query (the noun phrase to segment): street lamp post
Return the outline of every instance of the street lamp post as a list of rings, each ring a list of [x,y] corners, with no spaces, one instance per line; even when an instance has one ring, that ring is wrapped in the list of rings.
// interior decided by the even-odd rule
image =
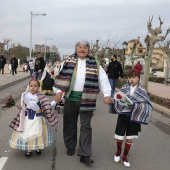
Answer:
[[[32,18],[35,16],[40,16],[38,15],[46,16],[46,14],[36,14],[32,13],[32,10],[31,12],[31,20],[30,33],[30,53],[29,58],[31,59],[32,45]]]
[[[46,60],[46,41],[49,40],[54,40],[51,38],[45,38],[45,47],[44,58],[45,62]]]
[[[123,70],[124,72],[125,62],[125,55],[126,45],[128,44],[125,40],[122,45],[123,47]]]

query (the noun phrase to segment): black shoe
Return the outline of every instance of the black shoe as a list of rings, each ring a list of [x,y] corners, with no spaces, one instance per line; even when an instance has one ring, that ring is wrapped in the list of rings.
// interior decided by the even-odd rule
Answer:
[[[41,150],[39,148],[37,151],[36,149],[36,154],[41,155]]]
[[[91,164],[95,162],[89,157],[87,156],[81,156],[80,158],[80,162],[87,164]]]
[[[26,152],[25,155],[27,157],[31,157],[32,153],[33,152]]]
[[[69,156],[73,156],[75,152],[75,149],[68,149],[67,152],[68,157]]]

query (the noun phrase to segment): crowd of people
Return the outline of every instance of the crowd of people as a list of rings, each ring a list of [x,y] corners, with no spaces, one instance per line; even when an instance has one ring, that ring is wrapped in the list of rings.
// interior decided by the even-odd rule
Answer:
[[[10,58],[10,63],[8,65],[8,69],[10,73],[11,75],[12,73],[12,77],[17,74],[18,62],[18,61],[14,55],[13,55],[11,59]],[[8,60],[2,55],[4,54],[1,54],[0,59],[0,70],[2,78],[4,75],[4,69],[6,62],[7,64],[6,60]]]
[[[11,122],[10,127],[14,130],[10,139],[10,146],[17,149],[26,150],[25,156],[30,157],[34,149],[39,156],[42,149],[52,145],[52,136],[50,128],[47,122],[48,120],[53,127],[57,122],[57,117],[53,111],[53,107],[62,100],[64,93],[65,99],[63,115],[63,137],[67,155],[72,157],[75,153],[77,144],[78,117],[80,117],[80,129],[79,144],[77,154],[80,158],[80,162],[88,165],[94,163],[93,159],[91,158],[92,152],[92,132],[91,121],[96,105],[97,97],[100,90],[103,95],[103,102],[109,106],[111,113],[119,114],[115,131],[115,134],[117,150],[114,155],[114,161],[117,162],[121,161],[125,167],[130,167],[130,163],[127,158],[133,139],[138,138],[138,135],[141,130],[141,124],[148,124],[152,111],[152,106],[146,92],[140,82],[140,70],[139,65],[129,70],[127,75],[128,81],[120,90],[119,96],[115,91],[117,81],[122,81],[124,78],[121,64],[117,60],[117,55],[114,53],[106,71],[102,67],[97,59],[90,55],[90,46],[89,42],[83,40],[76,43],[74,55],[69,56],[63,63],[57,61],[52,67],[51,61],[46,62],[39,52],[35,61],[29,61],[30,73],[31,79],[25,92],[21,96],[21,102],[17,106],[20,112],[15,119]],[[52,94],[50,93],[55,93],[54,101],[50,102],[46,95]],[[126,138],[125,145],[122,157],[121,156],[123,139]],[[14,65],[14,56],[12,64]],[[130,100],[130,104],[126,102]],[[117,98],[114,96],[117,94]],[[122,93],[124,97],[121,96]]]

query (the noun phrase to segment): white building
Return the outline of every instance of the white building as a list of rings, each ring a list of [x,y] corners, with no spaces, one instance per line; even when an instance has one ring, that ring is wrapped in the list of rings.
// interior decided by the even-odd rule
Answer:
[[[55,45],[51,45],[53,46],[50,46],[50,52],[54,53],[58,53],[58,49]]]

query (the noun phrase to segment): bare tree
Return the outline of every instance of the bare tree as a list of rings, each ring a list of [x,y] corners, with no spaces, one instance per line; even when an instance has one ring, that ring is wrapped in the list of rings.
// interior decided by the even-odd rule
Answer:
[[[110,58],[113,54],[114,53],[118,55],[116,56],[122,56],[122,52],[120,52],[121,50],[117,47],[121,40],[121,38],[117,40],[117,36],[112,36],[110,32],[109,34],[108,32],[107,39],[104,43],[101,43],[99,44],[100,41],[99,38],[96,40],[95,44],[92,44],[91,42],[91,55],[94,56],[95,56],[95,58],[99,60],[102,66],[105,67],[105,60],[106,58]]]
[[[160,17],[159,18],[160,24],[158,28],[157,26],[154,30],[152,27],[152,25],[153,15],[151,19],[149,17],[149,20],[147,24],[148,32],[148,34],[145,39],[146,47],[145,61],[145,65],[143,81],[143,85],[146,90],[148,90],[148,83],[150,68],[154,46],[157,42],[162,41],[164,41],[170,31],[170,27],[167,31],[165,35],[166,36],[160,36],[158,35],[162,33],[162,31],[161,27],[163,23]]]
[[[109,47],[110,43],[110,41],[113,39],[109,36],[106,42],[107,43],[102,44],[104,45],[99,45],[99,39],[97,39],[95,44],[93,46],[92,44],[91,51],[92,55],[96,57],[95,58],[99,60],[100,61],[102,65],[104,65],[106,56],[106,52]]]
[[[17,45],[10,49],[10,55],[13,56],[13,54],[16,58],[21,60],[21,63],[26,62],[27,58],[25,57],[29,56],[29,49],[25,47],[21,47],[23,46],[19,43],[17,43]]]
[[[0,43],[0,51],[2,54],[5,50],[5,45],[8,45],[9,42],[13,40],[9,39],[3,39],[3,41],[4,42]]]
[[[99,43],[99,39],[97,39],[95,44],[92,46],[92,50],[90,51],[92,51],[92,55],[95,56],[96,60],[98,58],[99,48],[100,50]]]
[[[113,39],[110,34],[109,36],[108,34],[108,37],[106,43],[103,44],[101,48],[101,50],[99,54],[100,57],[99,57],[102,64],[103,66],[105,64],[105,60],[106,58],[110,58],[110,56],[114,53],[108,53],[112,51],[108,50],[111,49],[110,46],[110,44]]]
[[[164,43],[164,46],[159,46],[162,51],[167,55],[167,66],[165,72],[166,72],[165,77],[165,82],[168,82],[170,67],[170,41],[167,41],[165,45]]]
[[[122,37],[118,39],[117,40],[117,36],[116,35],[113,39],[113,53],[117,55],[117,56],[121,56],[119,47],[117,46],[119,45],[121,40],[122,40]]]

